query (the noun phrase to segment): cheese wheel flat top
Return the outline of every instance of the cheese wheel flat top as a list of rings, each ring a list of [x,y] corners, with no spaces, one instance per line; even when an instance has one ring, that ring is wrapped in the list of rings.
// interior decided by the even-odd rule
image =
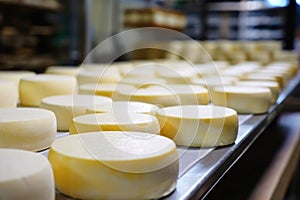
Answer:
[[[87,109],[88,111],[93,112],[101,112],[99,113],[106,112],[115,112],[113,113],[120,112],[125,112],[144,113],[153,113],[155,112],[160,108],[156,106],[155,105],[141,102],[127,101],[114,101],[114,102],[102,104],[102,105],[89,106]]]
[[[244,88],[246,87],[238,86],[225,86],[223,87],[218,87],[214,88],[215,91],[228,93],[243,94],[258,94],[263,93],[261,94],[270,93],[270,90],[268,88],[260,87],[247,87],[247,89]]]
[[[2,149],[1,147],[0,152],[0,160],[6,162],[1,162],[0,169],[0,185],[2,181],[3,182],[11,180],[15,180],[20,178],[34,175],[36,173],[44,168],[44,167],[49,165],[47,158],[40,154],[28,151],[23,150],[11,149]]]
[[[93,132],[82,134],[73,135],[66,137],[61,138],[57,140],[52,144],[51,149],[60,153],[66,156],[92,160],[97,159],[104,161],[126,161],[140,159],[147,159],[164,155],[176,149],[174,142],[167,138],[162,136],[139,132],[106,131],[102,132]]]
[[[29,121],[36,120],[44,118],[48,118],[53,115],[54,117],[54,114],[50,111],[38,108],[0,108],[0,123],[16,122],[23,121]]]
[[[111,102],[111,98],[99,96],[89,95],[60,95],[56,96],[53,96],[47,97],[42,100],[42,103],[47,104],[55,105],[60,106],[87,106],[96,104],[100,104],[107,103]]]
[[[176,118],[199,119],[221,118],[237,115],[236,111],[232,109],[224,107],[219,106],[207,105],[184,105],[182,106],[175,106],[163,108],[157,111],[158,114]]]
[[[144,114],[130,113],[121,112],[119,113],[103,113],[91,114],[83,115],[73,118],[73,121],[77,123],[91,124],[92,125],[97,124],[101,125],[102,124],[118,125],[145,124],[152,122],[154,117],[151,115]]]

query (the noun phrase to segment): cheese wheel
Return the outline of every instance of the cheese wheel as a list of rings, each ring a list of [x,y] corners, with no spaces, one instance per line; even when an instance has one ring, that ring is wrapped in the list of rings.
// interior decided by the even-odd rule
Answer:
[[[2,80],[0,80],[0,97],[1,95],[0,102],[0,108],[12,108],[17,106],[18,98],[18,91],[17,87],[14,82],[10,81]]]
[[[55,200],[55,192],[54,177],[52,169],[50,164],[46,157],[42,155],[35,153],[27,151],[14,149],[0,149],[0,160],[2,161],[0,167],[0,200],[31,200],[36,199],[51,200]]]
[[[98,105],[91,106],[87,107],[86,113],[109,113],[113,112],[114,113],[121,112],[125,112],[129,113],[134,112],[132,113],[149,114],[154,115],[159,108],[159,107],[156,106],[151,104],[141,102],[125,101],[114,101],[114,102]]]
[[[251,73],[253,74],[249,74],[245,77],[241,79],[244,80],[252,80],[259,81],[257,80],[264,81],[274,81],[278,82],[278,83],[280,87],[280,88],[284,88],[285,82],[284,78],[280,75],[276,75],[267,73]]]
[[[279,95],[280,91],[280,87],[278,83],[274,81],[238,81],[234,84],[238,86],[253,87],[264,87],[269,88],[272,94],[272,103],[275,103]]]
[[[116,100],[137,101],[144,102],[156,105],[162,107],[186,104],[208,104],[209,100],[209,94],[207,89],[200,86],[194,85],[185,85],[181,84],[175,85],[170,84],[170,85],[159,86],[161,85],[154,86],[150,86],[134,90],[129,90],[119,91],[119,98],[115,98]]]
[[[90,95],[61,95],[57,96],[53,96],[44,98],[41,103],[40,107],[43,108],[53,111],[55,114],[57,122],[57,130],[62,131],[68,131],[73,118],[77,116],[85,114],[86,110],[87,107],[93,105],[95,106],[111,102],[111,99],[107,97],[96,96]]]
[[[152,85],[158,85],[165,84],[166,82],[166,80],[158,78],[146,77],[140,76],[139,78],[135,77],[136,78],[128,78],[126,77],[119,81],[119,84],[127,84],[132,85],[137,88],[139,88],[147,86],[151,84]]]
[[[82,115],[77,117],[73,118],[72,122],[70,126],[70,134],[83,133],[87,132],[102,131],[133,131],[153,133],[155,134],[159,133],[160,128],[157,120],[154,116],[145,114],[131,113],[127,113],[123,111],[113,113],[102,113]]]
[[[116,84],[105,84],[101,83],[103,84],[84,84],[79,86],[79,90],[78,92],[79,94],[83,94],[96,95],[109,97],[118,96],[118,91],[127,90],[133,90],[134,88],[135,87],[130,85]]]
[[[50,66],[46,69],[45,73],[48,74],[65,75],[72,76],[76,76],[79,71],[80,68],[79,67],[69,66]]]
[[[193,84],[200,85],[207,88],[211,90],[215,87],[219,86],[232,85],[239,79],[237,77],[217,76],[208,76],[204,78],[200,78],[192,79],[191,82]]]
[[[24,77],[33,76],[35,75],[35,72],[27,71],[1,71],[0,74],[0,80],[4,80],[13,81],[18,88],[20,80],[20,79]]]
[[[14,148],[35,151],[39,151],[48,148],[55,139],[56,135],[56,121],[54,113],[50,111],[42,109],[36,108],[2,108],[0,111],[0,148]]]
[[[235,141],[237,135],[238,127],[238,117],[236,112],[232,109],[223,107],[208,105],[185,105],[183,106],[177,106],[162,108],[157,111],[157,117],[159,121],[161,128],[161,135],[165,136],[172,139],[177,145],[199,147],[206,147],[221,146],[231,144]]]
[[[90,71],[80,70],[77,76],[78,85],[86,84],[91,83],[95,84],[104,83],[109,83],[109,84],[113,83],[117,83],[121,78],[121,77],[120,73],[113,73],[104,69],[102,70],[104,71]]]
[[[19,89],[20,99],[20,103],[24,106],[31,106],[36,107],[40,106],[41,100],[46,97],[51,96],[60,95],[73,94],[76,89],[76,80],[74,77],[59,75],[51,75],[42,74],[33,76],[29,77],[26,77],[21,79]]]
[[[268,112],[269,109],[272,103],[272,96],[271,92],[269,88],[257,87],[247,87],[247,88],[239,86],[225,86],[223,87],[218,87],[214,89],[213,94],[212,103],[216,105],[229,107],[235,109],[239,113],[248,113],[259,114]]]
[[[156,199],[169,194],[175,189],[178,173],[178,155],[176,147],[173,141],[163,136],[137,132],[117,132],[95,132],[68,136],[56,140],[52,145],[49,154],[49,159],[53,168],[55,178],[56,188],[63,193],[77,199]]]
[[[179,68],[181,69],[166,69],[158,71],[158,77],[165,79],[168,82],[166,83],[175,84],[186,84],[190,83],[190,79],[197,78],[198,76],[197,70],[191,67],[186,69]]]

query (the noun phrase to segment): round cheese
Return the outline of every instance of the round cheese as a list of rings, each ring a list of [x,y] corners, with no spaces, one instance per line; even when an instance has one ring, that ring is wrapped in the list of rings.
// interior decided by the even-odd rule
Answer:
[[[187,146],[202,147],[206,147],[221,146],[231,144],[235,141],[237,135],[238,127],[238,117],[236,112],[232,109],[223,107],[208,105],[186,105],[184,106],[179,106],[169,107],[163,108],[157,111],[157,117],[159,121],[161,128],[161,135],[165,136],[174,140],[177,145]]]
[[[216,105],[224,106],[229,107],[235,109],[239,113],[248,113],[259,114],[268,112],[269,109],[272,103],[272,96],[271,92],[269,88],[257,87],[247,87],[247,88],[239,86],[226,86],[222,87],[218,87],[214,89],[213,94],[212,103]]]
[[[102,113],[82,115],[74,118],[70,126],[70,134],[83,133],[87,132],[102,131],[132,131],[145,132],[157,134],[160,130],[159,124],[157,120],[154,116],[145,114],[131,113],[127,113],[123,111],[112,113]]]
[[[129,113],[134,112],[132,113],[149,114],[154,115],[159,108],[159,107],[156,106],[151,104],[141,102],[125,101],[114,101],[114,102],[98,105],[91,106],[87,107],[87,113],[113,113],[124,112]]]
[[[140,76],[139,78],[135,77],[136,78],[124,78],[121,80],[120,80],[119,84],[127,84],[132,85],[137,88],[146,87],[144,86],[153,85],[158,85],[165,84],[166,82],[166,80],[158,78],[146,77]]]
[[[0,200],[31,200],[36,199],[51,200],[55,200],[55,192],[54,177],[52,169],[50,164],[46,157],[42,155],[35,153],[27,151],[14,149],[0,149],[0,158],[1,162],[0,169]]]
[[[40,106],[41,100],[46,97],[51,96],[60,95],[73,94],[76,89],[76,80],[75,78],[70,76],[56,75],[51,75],[41,74],[39,75],[32,76],[30,77],[26,77],[21,79],[19,89],[20,99],[20,103],[25,106],[31,106],[35,107]]]
[[[96,96],[90,95],[61,95],[57,96],[53,96],[44,98],[41,103],[40,107],[43,108],[53,111],[55,114],[57,122],[57,130],[62,131],[68,131],[73,118],[77,116],[82,115],[86,113],[86,109],[87,107],[92,105],[97,106],[106,103],[110,103],[111,99],[107,97]]]
[[[112,72],[111,72],[108,70],[102,69],[104,70],[96,71],[90,71],[80,70],[77,76],[78,85],[86,84],[91,83],[95,84],[104,83],[110,83],[108,84],[117,83],[121,78],[121,77],[120,73]]]
[[[33,76],[35,75],[35,72],[27,71],[1,71],[0,74],[0,80],[4,80],[13,81],[18,88],[20,80],[20,79],[24,77]]]
[[[275,103],[279,95],[280,91],[280,87],[278,83],[274,81],[238,81],[234,84],[238,86],[253,87],[264,87],[269,88],[272,94],[272,103]]]
[[[49,66],[46,70],[46,72],[44,73],[48,74],[65,75],[72,76],[76,76],[79,71],[80,68],[79,67],[69,66]]]
[[[55,139],[56,135],[56,121],[54,113],[50,111],[42,109],[34,108],[2,108],[0,111],[0,148],[14,148],[35,151],[39,151],[48,148]]]
[[[169,194],[175,189],[178,175],[178,155],[176,147],[173,141],[163,136],[137,132],[93,132],[91,133],[73,135],[61,138],[55,141],[52,145],[49,154],[49,159],[53,168],[55,178],[56,188],[63,193],[77,199],[157,199]]]
[[[134,87],[130,85],[116,84],[105,84],[101,83],[103,84],[84,84],[80,86],[79,85],[79,89],[78,93],[81,94],[98,95],[100,96],[113,97],[118,95],[118,91],[126,90],[130,90],[134,89]]]
[[[158,71],[158,77],[165,79],[168,82],[166,83],[175,84],[186,84],[190,83],[190,80],[194,78],[197,78],[198,76],[197,70],[191,67],[186,69],[179,68],[181,69],[166,69]]]
[[[14,82],[10,81],[2,80],[0,80],[0,97],[1,95],[0,102],[0,108],[12,108],[17,106],[18,98],[18,89]]]

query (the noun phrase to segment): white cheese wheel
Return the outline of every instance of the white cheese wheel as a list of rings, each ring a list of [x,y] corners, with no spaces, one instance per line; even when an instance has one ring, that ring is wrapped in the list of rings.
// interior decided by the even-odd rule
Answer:
[[[270,89],[272,94],[272,103],[275,103],[279,95],[280,91],[280,87],[278,83],[274,81],[238,81],[234,84],[238,86],[253,87],[265,87]]]
[[[2,108],[0,111],[0,148],[14,148],[27,150],[36,151],[42,150],[48,148],[55,139],[56,135],[56,121],[54,113],[50,111],[42,109],[36,108]]]
[[[49,159],[53,168],[55,178],[56,188],[63,193],[77,199],[156,199],[169,194],[175,189],[178,175],[178,155],[176,147],[173,141],[165,137],[158,135],[136,132],[115,132],[95,132],[68,136],[56,140],[52,145],[49,154]]]
[[[17,106],[18,98],[18,89],[14,82],[10,81],[2,80],[0,80],[0,108],[12,108]]]
[[[158,78],[146,77],[140,76],[139,78],[135,77],[136,78],[130,78],[126,77],[119,81],[119,84],[127,84],[132,85],[137,88],[146,87],[144,86],[153,85],[161,85],[166,83],[166,80]]]
[[[79,90],[78,93],[81,94],[97,95],[102,96],[111,97],[118,96],[118,91],[127,90],[133,90],[134,88],[135,87],[130,85],[116,84],[107,84],[101,83],[103,84],[84,84],[79,86]]]
[[[149,114],[154,115],[159,108],[159,107],[156,106],[151,104],[141,102],[125,101],[114,101],[114,102],[98,105],[91,106],[87,107],[86,113],[109,113],[113,112],[114,113],[123,112],[132,113],[130,112],[144,114]]]
[[[213,94],[212,103],[216,105],[229,107],[235,109],[239,113],[248,113],[259,114],[268,112],[269,109],[272,103],[272,96],[271,92],[269,88],[257,87],[247,87],[247,88],[239,86],[225,86],[223,87],[218,87],[214,89]]]
[[[45,73],[48,74],[65,75],[72,76],[76,76],[79,71],[80,68],[79,67],[69,66],[50,66],[46,69]]]
[[[231,144],[235,141],[237,135],[238,127],[238,117],[236,112],[232,109],[223,107],[208,105],[187,105],[183,106],[179,106],[169,107],[163,108],[157,111],[157,117],[159,121],[161,128],[161,135],[165,136],[174,140],[177,145],[200,147],[206,147],[221,146]]]
[[[52,96],[44,98],[41,103],[40,107],[43,108],[53,111],[55,114],[57,122],[57,130],[62,131],[68,131],[73,118],[77,116],[82,115],[86,113],[86,109],[87,107],[92,105],[97,106],[106,103],[110,103],[111,99],[107,97],[96,96],[90,95],[61,95],[57,96]]]
[[[70,126],[70,134],[83,133],[87,132],[102,131],[132,131],[145,132],[157,134],[160,130],[159,124],[157,120],[154,116],[146,114],[128,113],[121,111],[122,112],[110,113],[102,113],[82,115],[77,117],[73,118],[72,122]]]
[[[76,80],[75,78],[70,76],[56,75],[51,75],[42,74],[33,76],[29,77],[26,77],[21,79],[19,88],[20,100],[21,105],[28,106],[33,106],[37,107],[40,106],[41,100],[46,97],[50,96],[61,95],[72,94],[75,92],[76,88]]]
[[[43,155],[32,152],[22,150],[12,149],[0,149],[0,160],[2,161],[0,167],[0,199],[3,200],[34,200],[32,199],[55,200],[55,192],[54,177],[52,169],[50,164],[46,157],[43,156]]]
[[[283,78],[283,77],[272,74],[264,73],[252,73],[247,75],[241,80],[249,80],[253,81],[251,80],[259,81],[257,80],[262,81],[274,81],[278,82],[278,83],[280,87],[280,88],[284,88],[285,82]]]

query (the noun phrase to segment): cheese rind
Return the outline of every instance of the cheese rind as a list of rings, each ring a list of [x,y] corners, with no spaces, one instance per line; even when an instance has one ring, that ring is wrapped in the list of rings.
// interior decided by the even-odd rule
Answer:
[[[12,149],[0,149],[0,160],[6,162],[1,162],[0,169],[0,200],[30,200],[34,199],[53,200],[55,199],[55,192],[54,177],[52,169],[50,164],[48,160],[42,155],[35,153],[27,151]]]
[[[69,129],[71,135],[72,134],[99,131],[134,131],[152,133],[156,134],[159,133],[160,128],[157,120],[154,116],[145,114],[131,113],[127,113],[120,111],[122,112],[108,113],[102,113],[82,115],[74,118],[73,119]]]
[[[41,100],[46,97],[50,96],[61,95],[73,94],[76,89],[76,79],[70,76],[56,75],[51,75],[42,74],[33,76],[22,78],[20,82],[19,91],[20,99],[20,103],[25,106],[31,106],[36,107],[40,106]]]
[[[232,109],[223,107],[208,105],[186,105],[184,106],[176,106],[163,108],[157,111],[157,117],[159,121],[161,128],[161,135],[165,136],[174,140],[177,145],[199,147],[207,147],[220,146],[232,144],[235,140],[237,135],[238,127],[238,117],[236,112]]]
[[[96,96],[90,95],[61,95],[57,96],[53,96],[44,98],[41,103],[40,107],[46,109],[53,111],[55,114],[57,122],[57,130],[62,131],[68,131],[73,118],[86,113],[86,108],[89,106],[93,105],[95,106],[100,105],[111,102],[111,99],[107,97]]]
[[[223,87],[218,87],[214,89],[213,94],[212,103],[216,105],[229,107],[235,109],[239,113],[244,114],[248,113],[256,114],[267,113],[272,103],[272,96],[271,92],[269,88],[257,87],[247,87],[247,88],[239,86],[225,86]]]
[[[136,132],[94,132],[69,136],[56,140],[52,145],[49,154],[49,159],[53,167],[57,189],[63,193],[74,198],[83,199],[155,199],[167,195],[175,189],[178,172],[178,155],[175,143],[167,138],[158,135]]]
[[[13,108],[17,106],[18,98],[18,91],[17,86],[13,83],[15,82],[10,81],[0,80],[0,108]]]
[[[35,151],[39,151],[48,148],[55,139],[56,135],[56,121],[54,113],[50,111],[42,109],[34,108],[2,108],[0,111],[0,148],[14,148]]]

